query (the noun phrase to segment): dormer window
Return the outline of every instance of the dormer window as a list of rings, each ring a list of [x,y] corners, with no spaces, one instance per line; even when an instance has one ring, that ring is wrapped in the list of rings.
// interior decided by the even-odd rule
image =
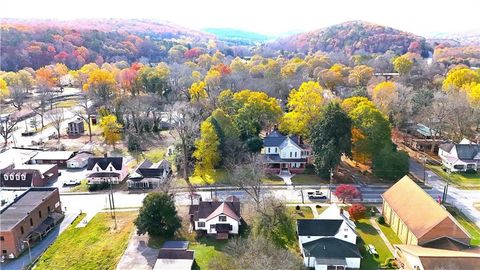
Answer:
[[[18,174],[15,176],[16,180],[20,180],[20,175]]]
[[[226,216],[219,216],[219,221],[222,222],[226,222],[227,220]]]
[[[10,174],[10,180],[14,180],[14,174]]]
[[[111,168],[110,166],[110,172],[114,171],[113,170],[112,166]]]
[[[4,174],[3,177],[5,181],[8,181],[8,175]]]
[[[26,179],[26,175],[24,174],[21,175],[21,180],[25,181]]]
[[[96,171],[99,172],[99,168],[97,166]]]

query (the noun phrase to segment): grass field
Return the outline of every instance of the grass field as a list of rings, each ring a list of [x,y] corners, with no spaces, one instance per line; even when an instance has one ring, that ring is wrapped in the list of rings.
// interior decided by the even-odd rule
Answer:
[[[462,213],[456,208],[447,206],[447,210],[452,214],[468,233],[472,236],[471,245],[480,246],[480,228],[475,225],[469,218]]]
[[[297,174],[293,176],[291,180],[294,185],[313,185],[328,184],[328,181],[321,178],[317,175],[313,174]]]
[[[266,178],[261,181],[265,184],[268,184],[283,185],[284,183],[283,179],[278,176],[279,175],[268,174]]]
[[[313,217],[312,209],[310,207],[306,206],[302,206],[301,205],[300,210],[296,210],[296,207],[294,206],[288,206],[287,208],[292,214],[295,219],[313,219],[314,215]]]
[[[397,235],[391,228],[391,227],[385,224],[385,225],[380,224],[377,222],[380,228],[387,238],[392,245],[397,244],[402,244],[401,240],[399,239]]]
[[[210,261],[216,259],[214,258],[222,253],[221,249],[228,242],[219,240],[211,239],[204,237],[194,242],[190,242],[189,249],[194,250],[195,252],[195,259],[196,265],[193,266],[192,269],[199,269],[204,270],[209,269],[208,264],[209,266]]]
[[[474,174],[470,174],[462,172],[454,173],[449,174],[443,170],[441,166],[435,165],[427,165],[427,167],[441,177],[446,180],[450,179],[452,183],[453,183],[461,188],[479,188],[480,190],[480,174],[478,173]]]
[[[389,258],[393,256],[392,255],[380,236],[372,225],[369,219],[365,218],[360,220],[356,222],[357,229],[356,230],[359,235],[361,239],[357,239],[357,245],[360,251],[363,258],[361,262],[361,268],[359,268],[363,270],[377,269],[382,264]],[[376,249],[379,255],[375,257],[368,252],[364,246],[368,244],[372,244]]]
[[[115,269],[117,264],[125,250],[134,227],[133,220],[137,216],[137,212],[117,212],[117,222],[118,226],[116,230],[112,229],[114,225],[113,221],[108,213],[98,213],[85,228],[75,228],[75,224],[79,222],[80,218],[71,226],[65,230],[40,258],[35,269]]]

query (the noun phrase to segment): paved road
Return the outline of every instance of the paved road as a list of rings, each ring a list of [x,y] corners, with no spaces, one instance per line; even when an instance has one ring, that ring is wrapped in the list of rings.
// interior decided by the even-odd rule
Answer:
[[[474,202],[480,202],[480,191],[476,190],[462,190],[450,185],[448,191],[447,202],[454,205],[459,209],[473,221],[480,228],[480,212],[473,205]],[[433,172],[427,169],[425,174],[427,181],[427,185],[432,186],[432,189],[441,194],[443,193],[444,188],[446,184],[444,180]],[[412,159],[410,159],[410,172],[421,179],[423,179],[424,172],[423,165]]]

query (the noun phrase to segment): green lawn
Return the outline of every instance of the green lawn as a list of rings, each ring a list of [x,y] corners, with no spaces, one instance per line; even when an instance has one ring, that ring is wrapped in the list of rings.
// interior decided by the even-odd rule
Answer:
[[[262,181],[264,184],[268,184],[283,185],[284,183],[283,179],[281,178],[277,175],[272,174],[268,174],[267,177],[268,178],[262,179]]]
[[[295,219],[312,219],[314,218],[311,207],[306,206],[302,206],[301,205],[300,210],[296,210],[296,207],[294,206],[288,206],[288,208],[287,208],[292,214]]]
[[[71,226],[64,231],[40,258],[35,269],[115,269],[117,264],[125,250],[134,227],[133,220],[137,216],[137,212],[117,212],[117,222],[118,226],[116,230],[112,229],[114,225],[113,221],[108,213],[98,213],[89,223],[85,228],[75,228],[75,224],[79,222],[80,218]]]
[[[203,270],[205,269],[209,269],[208,266],[211,260],[213,260],[223,252],[221,250],[228,241],[217,240],[204,237],[195,242],[190,242],[189,249],[194,250],[195,252],[195,259],[196,265],[191,269],[199,269]]]
[[[475,225],[469,218],[462,213],[456,208],[455,207],[447,206],[447,210],[452,214],[468,233],[472,236],[471,245],[480,246],[480,228]]]
[[[81,184],[76,186],[74,186],[67,191],[72,192],[88,192],[88,183],[86,179],[82,180],[81,179]]]
[[[361,239],[357,239],[357,244],[363,258],[361,262],[361,269],[369,270],[372,269],[377,269],[382,264],[389,258],[393,257],[389,250],[385,244],[380,236],[372,225],[369,219],[365,218],[360,220],[356,222],[356,230],[359,235]],[[375,257],[368,252],[365,247],[368,244],[372,244],[376,249],[379,255]]]
[[[380,228],[387,238],[392,245],[397,244],[402,244],[401,240],[398,237],[391,227],[386,224],[382,225],[377,222]]]
[[[165,157],[166,150],[163,148],[156,148],[145,152],[144,155],[145,159],[147,159],[154,163],[158,162],[164,159]]]
[[[474,174],[470,174],[462,172],[455,173],[453,172],[449,174],[443,170],[441,166],[435,165],[428,165],[427,163],[427,167],[441,177],[446,180],[450,179],[452,183],[453,183],[461,188],[480,188],[480,174],[478,173]]]
[[[213,174],[209,174],[203,177],[197,176],[193,176],[189,178],[191,184],[194,185],[206,185],[213,184],[218,182],[222,182],[226,179],[227,175],[227,174],[226,170],[222,169],[216,169],[216,170],[211,173]]]
[[[297,175],[293,176],[291,180],[294,185],[313,185],[328,184],[328,181],[321,178],[317,175],[313,174],[295,174]]]

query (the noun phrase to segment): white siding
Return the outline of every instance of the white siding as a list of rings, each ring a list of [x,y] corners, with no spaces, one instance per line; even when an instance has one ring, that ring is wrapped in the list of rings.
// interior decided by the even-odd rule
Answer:
[[[216,230],[214,229],[210,229],[211,224],[212,225],[219,224],[229,224],[232,226],[232,230],[228,233],[233,234],[238,234],[239,230],[239,225],[240,225],[239,221],[237,221],[228,216],[226,216],[226,222],[221,222],[220,223],[219,218],[218,216],[208,220],[204,219],[200,219],[197,221],[195,221],[195,230],[203,230],[207,231],[208,234],[216,234]],[[198,222],[205,222],[205,227],[198,227]]]

